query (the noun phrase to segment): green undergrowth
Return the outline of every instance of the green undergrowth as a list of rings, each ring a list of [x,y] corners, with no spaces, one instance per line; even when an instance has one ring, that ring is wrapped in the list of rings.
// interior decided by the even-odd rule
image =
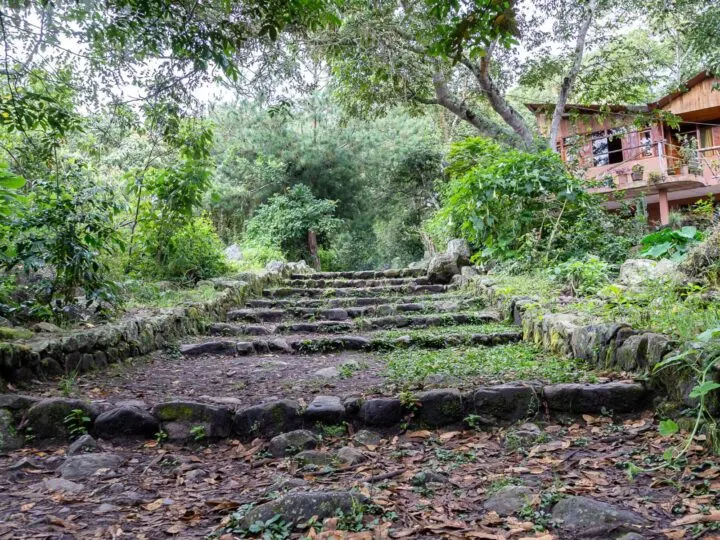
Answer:
[[[149,308],[170,308],[175,307],[185,302],[206,302],[214,299],[221,293],[210,284],[204,284],[198,287],[186,286],[165,282],[158,282],[132,281],[123,285],[126,303],[124,307],[128,309]]]
[[[489,323],[487,324],[473,324],[411,329],[407,328],[380,331],[372,336],[381,339],[393,339],[404,336],[409,336],[413,339],[434,338],[440,338],[451,335],[458,334],[490,334],[511,331],[519,331],[518,327],[505,324],[495,323]]]
[[[33,332],[24,328],[20,328],[0,327],[0,340],[30,339],[34,335]]]
[[[683,342],[692,340],[696,335],[707,329],[720,326],[720,291],[696,285],[678,285],[668,281],[660,281],[647,282],[644,288],[633,289],[612,285],[604,287],[597,295],[584,299],[563,309],[593,316],[609,322],[624,322],[635,328],[665,334]]]
[[[490,382],[505,382],[519,380],[539,380],[551,383],[587,381],[592,382],[595,378],[591,371],[578,360],[565,358],[545,352],[537,347],[523,343],[490,347],[451,348],[439,350],[423,350],[415,349],[395,350],[383,356],[387,364],[386,374],[388,378],[399,383],[411,385],[422,383],[426,377],[437,374],[453,376],[461,378],[480,377],[485,378]]]

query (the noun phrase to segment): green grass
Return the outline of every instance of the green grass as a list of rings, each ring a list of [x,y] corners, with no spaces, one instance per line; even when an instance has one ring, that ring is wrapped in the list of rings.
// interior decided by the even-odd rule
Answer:
[[[34,334],[33,332],[27,329],[23,328],[18,328],[0,327],[0,339],[5,340],[30,339]]]
[[[680,287],[668,282],[657,281],[649,284],[643,289],[633,290],[611,285],[606,287],[597,295],[570,306],[573,311],[597,317],[610,322],[624,322],[635,328],[669,335],[682,341],[692,340],[695,336],[707,329],[720,327],[720,303],[716,298],[717,291],[703,287],[691,285]]]
[[[492,382],[504,382],[518,380],[540,380],[552,383],[560,382],[593,381],[594,375],[578,360],[565,358],[545,352],[535,346],[521,343],[492,347],[451,348],[442,350],[421,350],[415,349],[395,350],[383,356],[387,362],[386,376],[395,382],[405,384],[420,384],[427,376],[435,374],[450,375],[462,378],[472,378],[479,377]]]
[[[186,287],[178,286],[177,288],[167,289],[151,282],[134,281],[123,286],[126,300],[125,309],[141,308],[145,307],[166,308],[175,307],[184,302],[204,302],[212,300],[220,294],[212,285],[205,285],[198,287]]]
[[[550,299],[556,299],[561,292],[562,287],[551,279],[546,271],[540,271],[530,274],[515,275],[499,274],[492,275],[492,280],[499,293],[508,296],[536,296],[543,300]]]
[[[376,332],[375,336],[379,339],[392,339],[408,335],[413,339],[420,338],[436,337],[439,338],[454,334],[487,334],[510,331],[520,331],[519,327],[505,324],[495,323],[487,323],[489,324],[463,325],[459,325],[439,327],[417,328],[418,329],[403,328]]]

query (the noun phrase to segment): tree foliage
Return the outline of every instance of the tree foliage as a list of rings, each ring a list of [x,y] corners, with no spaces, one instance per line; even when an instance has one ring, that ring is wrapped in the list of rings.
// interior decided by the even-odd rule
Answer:
[[[309,259],[308,246],[308,231],[316,233],[318,246],[323,246],[332,234],[338,230],[341,222],[334,216],[337,205],[334,201],[316,198],[307,186],[299,184],[290,188],[286,193],[273,195],[266,204],[261,205],[248,224],[247,233],[249,238],[265,245],[277,245],[290,260]]]

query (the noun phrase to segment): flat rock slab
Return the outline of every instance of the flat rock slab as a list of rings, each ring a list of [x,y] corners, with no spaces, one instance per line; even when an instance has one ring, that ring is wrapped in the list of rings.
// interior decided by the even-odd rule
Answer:
[[[341,422],[345,416],[345,408],[340,398],[336,396],[316,396],[304,412],[303,417],[311,422],[321,422],[327,424],[335,424]]]
[[[118,455],[110,453],[93,453],[68,457],[59,470],[63,479],[74,481],[75,480],[83,480],[93,475],[102,469],[107,469],[114,473],[123,461],[122,457]]]
[[[291,493],[274,501],[268,502],[250,510],[243,520],[243,526],[248,527],[257,521],[266,521],[276,515],[280,515],[284,521],[297,525],[305,522],[315,515],[320,520],[335,516],[340,511],[346,514],[352,511],[354,505],[367,503],[367,498],[362,495],[345,491],[318,491],[305,493]]]
[[[281,457],[297,453],[305,450],[314,449],[319,442],[319,438],[311,432],[307,430],[296,430],[278,435],[272,438],[269,443],[269,451],[272,456],[277,457]]]
[[[626,382],[611,382],[602,384],[579,384],[575,383],[551,385],[543,387],[544,398],[551,410],[575,413],[598,413],[604,409],[622,413],[641,410],[650,406],[650,394],[641,384]]]
[[[622,534],[630,532],[639,532],[647,522],[645,518],[636,513],[611,504],[587,497],[579,496],[571,496],[560,500],[553,508],[552,515],[553,521],[557,523],[560,529],[570,534],[575,538],[592,538],[596,539],[619,538]]]
[[[495,512],[501,516],[509,516],[517,513],[524,508],[532,504],[533,491],[529,488],[524,486],[513,486],[515,485],[502,488],[488,498],[484,503],[483,507],[486,512]]]
[[[180,351],[183,355],[190,356],[196,356],[206,354],[234,354],[236,350],[236,343],[233,341],[210,341],[208,342],[189,344],[184,344],[180,346]]]

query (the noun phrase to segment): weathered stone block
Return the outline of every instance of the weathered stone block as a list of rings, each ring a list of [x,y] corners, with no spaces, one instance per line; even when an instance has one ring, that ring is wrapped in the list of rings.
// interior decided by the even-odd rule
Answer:
[[[649,394],[641,384],[625,382],[611,382],[600,384],[585,384],[575,383],[551,385],[543,387],[543,396],[548,406],[552,410],[575,413],[598,413],[605,409],[620,413],[636,411],[650,406]]]
[[[299,404],[290,400],[279,400],[247,408],[236,414],[234,421],[234,429],[237,434],[244,437],[273,436],[283,432],[290,431],[300,427],[302,421]]]
[[[460,421],[464,416],[464,409],[462,396],[459,390],[455,389],[437,389],[418,393],[417,398],[420,405],[415,415],[415,419],[420,422],[432,427],[447,425]]]
[[[401,421],[403,417],[403,408],[399,399],[395,398],[372,398],[363,402],[359,411],[359,416],[362,422],[371,426],[389,426],[397,423]]]

